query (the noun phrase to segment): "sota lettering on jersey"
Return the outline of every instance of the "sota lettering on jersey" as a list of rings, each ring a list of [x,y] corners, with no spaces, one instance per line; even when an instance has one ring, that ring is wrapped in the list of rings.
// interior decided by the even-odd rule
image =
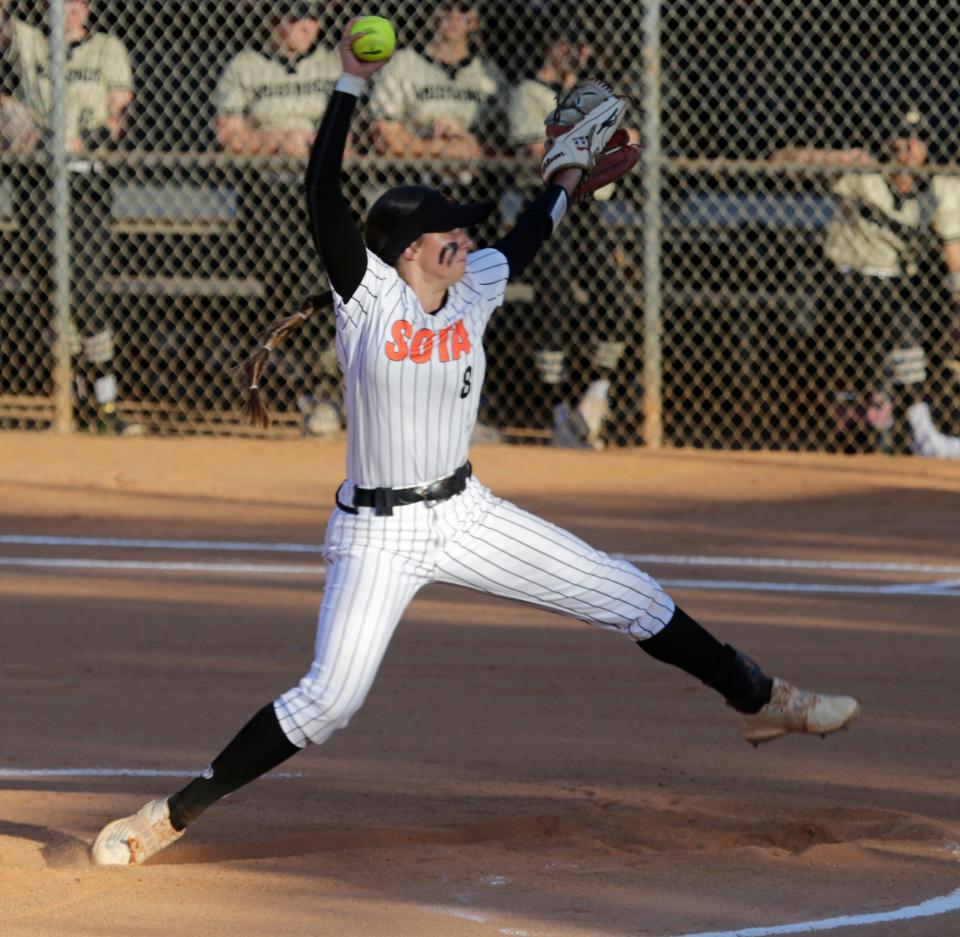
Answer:
[[[462,319],[453,324],[436,330],[421,328],[415,332],[413,324],[404,318],[393,323],[391,330],[393,341],[388,341],[385,346],[386,357],[393,361],[401,361],[408,358],[415,363],[420,364],[430,361],[435,354],[440,363],[455,361],[472,350],[469,333]]]

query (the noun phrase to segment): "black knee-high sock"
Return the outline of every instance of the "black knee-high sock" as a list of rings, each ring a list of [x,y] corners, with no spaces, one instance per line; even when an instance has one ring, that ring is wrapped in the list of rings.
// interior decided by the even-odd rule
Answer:
[[[287,738],[278,722],[272,702],[259,710],[215,759],[209,769],[168,800],[171,822],[175,829],[182,830],[192,822],[213,803],[277,766],[301,750]]]
[[[655,658],[683,669],[720,693],[734,709],[745,713],[755,713],[770,700],[772,682],[754,661],[728,644],[722,644],[681,609],[676,608],[673,618],[662,630],[650,638],[637,642],[642,649]]]

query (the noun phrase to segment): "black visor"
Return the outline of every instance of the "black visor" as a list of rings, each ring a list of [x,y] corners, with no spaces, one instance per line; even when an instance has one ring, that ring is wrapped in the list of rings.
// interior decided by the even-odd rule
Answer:
[[[425,233],[449,231],[472,226],[486,219],[493,211],[494,203],[490,201],[475,203],[458,204],[435,189],[424,186],[401,186],[391,189],[378,199],[369,212],[366,225],[366,246],[388,264],[394,264],[406,248]]]

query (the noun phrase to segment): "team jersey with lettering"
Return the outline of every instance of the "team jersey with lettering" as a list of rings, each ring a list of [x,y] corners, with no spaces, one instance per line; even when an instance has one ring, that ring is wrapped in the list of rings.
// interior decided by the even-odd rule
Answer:
[[[216,108],[221,116],[239,115],[248,119],[258,130],[300,130],[313,132],[326,107],[331,93],[342,70],[339,54],[333,49],[320,46],[296,59],[288,59],[266,51],[244,50],[226,66],[216,89]]]
[[[485,370],[483,335],[491,314],[502,304],[509,271],[507,260],[499,251],[489,248],[470,253],[464,277],[448,289],[445,305],[434,314],[427,314],[413,291],[396,270],[367,250],[367,269],[360,284],[346,303],[335,293],[337,347],[348,414],[347,471],[349,481],[362,487],[403,487],[424,484],[450,474],[467,460],[470,439],[476,422]]]
[[[931,230],[944,242],[960,241],[960,178],[953,175],[934,175],[926,189],[916,193],[900,194],[886,175],[878,172],[843,175],[833,189],[840,202],[826,232],[824,252],[837,267],[874,275],[896,276],[902,273],[902,254],[912,236]]]
[[[430,135],[433,121],[439,118],[451,119],[466,131],[477,128],[495,105],[504,82],[501,72],[492,62],[476,56],[455,65],[447,65],[413,49],[407,48],[398,51],[381,71],[370,97],[370,114],[375,119],[400,122],[413,132]]]
[[[67,95],[66,106],[67,138],[75,138],[108,126],[109,110],[108,93],[112,91],[133,91],[133,79],[129,56],[125,46],[117,37],[104,33],[92,33],[79,42],[68,44],[66,68]],[[29,99],[25,102],[49,121],[52,115],[52,85],[49,72],[49,47],[46,37],[35,29],[30,38],[32,45],[30,61],[36,70],[36,76],[20,75],[27,82]]]

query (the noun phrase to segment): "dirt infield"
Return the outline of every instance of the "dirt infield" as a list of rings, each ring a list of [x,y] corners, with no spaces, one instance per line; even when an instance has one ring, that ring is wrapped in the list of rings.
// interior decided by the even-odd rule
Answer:
[[[710,692],[680,672],[656,664],[624,638],[530,609],[443,586],[419,595],[399,628],[368,702],[347,730],[217,805],[177,844],[140,869],[90,867],[86,850],[101,824],[185,783],[163,773],[200,770],[251,713],[298,679],[309,662],[323,576],[318,546],[343,464],[343,446],[305,441],[106,439],[0,434],[0,715],[0,936],[133,935],[396,937],[618,937],[797,932],[774,928],[837,917],[830,934],[935,937],[960,933],[960,912],[947,903],[936,916],[892,912],[957,892],[960,867],[960,621],[960,464],[905,459],[687,452],[572,453],[533,447],[480,447],[473,454],[478,476],[496,491],[652,571],[684,607],[721,637],[752,652],[766,668],[806,686],[854,693],[864,716],[851,731],[826,739],[790,738],[753,750],[739,739],[733,714]]]

